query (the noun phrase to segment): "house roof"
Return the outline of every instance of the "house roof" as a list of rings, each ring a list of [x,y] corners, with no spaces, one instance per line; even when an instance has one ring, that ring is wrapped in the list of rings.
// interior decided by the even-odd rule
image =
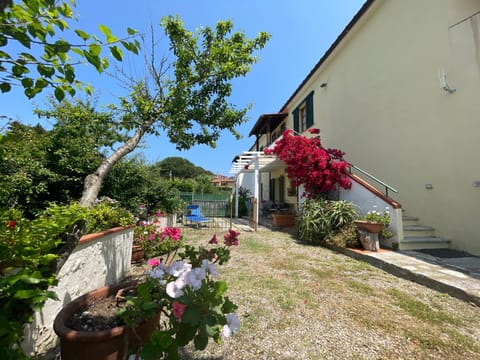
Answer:
[[[274,129],[288,116],[288,112],[278,112],[280,113],[263,114],[259,117],[257,121],[251,130],[248,136],[257,135],[262,135],[269,132]]]
[[[282,107],[280,113],[287,111],[287,107],[290,102],[298,93],[307,82],[314,74],[332,53],[350,31],[376,0],[366,0],[364,4],[347,25],[342,32],[333,43],[305,78]],[[252,136],[253,129],[250,134]]]

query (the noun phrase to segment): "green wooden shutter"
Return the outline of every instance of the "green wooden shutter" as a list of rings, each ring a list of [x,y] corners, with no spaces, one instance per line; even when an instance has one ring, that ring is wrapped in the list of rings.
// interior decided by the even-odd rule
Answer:
[[[293,127],[295,132],[299,132],[299,109],[298,107],[294,110],[293,111]]]
[[[313,96],[314,92],[312,91],[306,98],[305,100],[306,104],[306,110],[307,112],[306,117],[307,115],[306,124],[307,128],[311,127],[314,123],[313,106]]]

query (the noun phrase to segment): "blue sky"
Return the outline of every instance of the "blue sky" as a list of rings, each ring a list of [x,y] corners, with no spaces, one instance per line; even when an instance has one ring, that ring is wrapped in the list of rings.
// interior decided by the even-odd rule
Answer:
[[[163,33],[158,24],[163,15],[179,15],[188,29],[192,30],[200,26],[214,26],[218,20],[233,20],[236,30],[242,30],[251,38],[263,30],[271,34],[271,39],[263,50],[257,54],[260,60],[246,77],[235,81],[230,102],[239,107],[249,104],[253,105],[248,114],[248,121],[236,129],[244,137],[238,141],[228,132],[224,133],[214,149],[201,145],[186,151],[178,152],[165,136],[147,138],[141,151],[148,162],[154,163],[170,156],[181,156],[210,171],[227,175],[235,155],[247,150],[254,143],[254,137],[248,137],[251,128],[261,114],[277,112],[363,4],[365,0],[244,0],[240,1],[214,0],[137,0],[133,2],[106,0],[97,1],[78,0],[76,11],[79,21],[71,26],[99,34],[98,24],[106,24],[116,36],[124,35],[127,26],[147,33],[152,23],[159,34]],[[45,95],[38,96],[32,101],[27,99],[19,89],[0,96],[0,114],[27,123],[38,123],[31,111],[36,107],[46,107]],[[93,85],[99,97],[99,106],[114,102],[117,97],[126,94],[111,77],[105,75],[99,76],[89,69],[78,69],[78,76]],[[135,69],[136,62],[126,61],[125,65]]]

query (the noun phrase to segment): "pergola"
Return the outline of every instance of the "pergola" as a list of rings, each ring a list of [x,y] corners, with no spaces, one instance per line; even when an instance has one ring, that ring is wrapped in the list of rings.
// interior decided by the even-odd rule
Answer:
[[[239,175],[243,173],[254,173],[254,191],[253,196],[256,201],[254,202],[253,219],[256,229],[256,224],[258,224],[259,210],[259,204],[260,172],[268,172],[283,167],[284,163],[275,155],[267,155],[262,151],[246,151],[235,157],[232,163],[232,166],[229,173],[235,175],[235,217],[238,217],[239,190],[238,181]]]

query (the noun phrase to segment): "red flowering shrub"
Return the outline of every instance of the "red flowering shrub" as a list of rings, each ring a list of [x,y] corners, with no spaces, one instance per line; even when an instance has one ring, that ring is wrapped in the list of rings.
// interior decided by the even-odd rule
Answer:
[[[341,150],[335,149],[326,149],[322,147],[319,135],[309,138],[302,136],[295,136],[291,129],[285,131],[272,149],[265,150],[265,154],[276,154],[286,165],[286,172],[295,187],[304,184],[306,196],[310,197],[316,194],[327,192],[336,189],[338,185],[345,189],[351,188],[351,183],[346,174],[349,165],[343,158],[344,154]],[[319,129],[310,129],[309,132],[314,135],[319,134]]]

